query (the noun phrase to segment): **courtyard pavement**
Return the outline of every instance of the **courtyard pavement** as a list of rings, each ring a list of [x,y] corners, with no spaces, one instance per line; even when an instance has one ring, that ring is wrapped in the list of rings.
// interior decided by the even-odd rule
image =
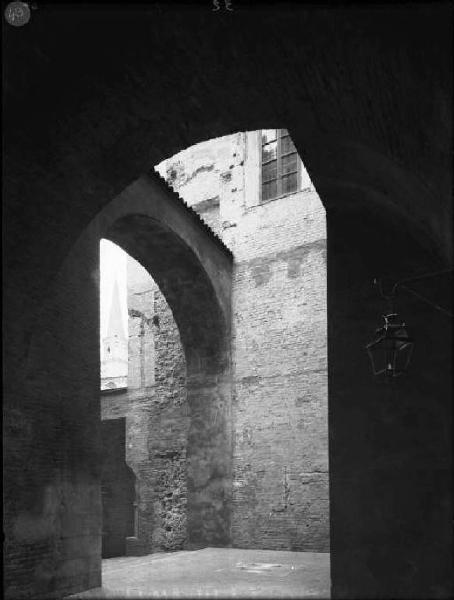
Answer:
[[[328,553],[319,553],[221,548],[207,548],[202,550],[159,553],[138,557],[122,557],[103,560],[102,577],[103,587],[66,597],[71,599],[120,598],[253,598],[280,598],[315,598],[328,599],[330,595],[330,566]]]

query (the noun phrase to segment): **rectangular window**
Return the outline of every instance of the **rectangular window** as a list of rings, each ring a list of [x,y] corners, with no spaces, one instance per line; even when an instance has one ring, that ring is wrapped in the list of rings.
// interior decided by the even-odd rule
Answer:
[[[261,130],[261,200],[262,202],[280,197],[280,196],[295,192],[300,188],[300,168],[301,162],[298,156],[297,151],[286,129]]]

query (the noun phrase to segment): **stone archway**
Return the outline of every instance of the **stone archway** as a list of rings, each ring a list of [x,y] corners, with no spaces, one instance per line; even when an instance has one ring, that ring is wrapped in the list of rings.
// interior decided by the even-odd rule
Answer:
[[[102,236],[115,243],[148,270],[163,293],[176,321],[186,359],[187,379],[187,397],[190,413],[190,426],[187,445],[187,476],[188,494],[187,513],[188,547],[228,545],[230,537],[230,462],[231,458],[230,439],[230,321],[231,255],[215,235],[210,233],[192,210],[186,208],[177,195],[170,191],[156,174],[142,177],[123,192],[98,216],[98,227],[102,228]]]
[[[23,580],[9,589],[23,590],[27,584],[47,597],[59,589],[59,593],[100,585],[101,534],[99,360],[99,240],[106,237],[118,244],[150,271],[165,295],[179,328],[187,365],[187,392],[190,411],[190,427],[187,448],[188,497],[187,502],[189,548],[228,545],[230,532],[230,355],[229,351],[231,256],[226,247],[174,193],[156,175],[142,177],[111,202],[86,229],[70,252],[52,286],[47,291],[46,300],[36,321],[25,361],[21,389],[22,404],[16,409],[18,434],[10,448],[13,468],[16,447],[18,460],[29,459],[18,484],[28,486],[29,494],[21,496],[15,515],[7,524],[12,552],[23,552],[35,543],[46,566],[28,582]],[[41,407],[39,421],[32,416],[39,403]],[[37,457],[36,447],[44,448],[43,455]],[[84,548],[85,558],[79,560],[80,548]]]
[[[187,377],[187,399],[191,417],[187,451],[188,471],[188,501],[187,510],[189,547],[228,545],[230,538],[230,416],[230,358],[229,354],[230,308],[230,264],[225,249],[218,251],[222,261],[213,260],[212,252],[203,247],[203,236],[208,235],[200,226],[189,232],[185,240],[175,235],[175,229],[165,224],[172,214],[164,200],[151,211],[148,205],[155,178],[143,177],[124,192],[114,203],[122,214],[125,206],[133,207],[137,212],[116,218],[103,235],[122,248],[151,274],[167,300],[177,324],[186,359]],[[188,242],[193,244],[196,252],[188,251]],[[115,212],[112,204],[109,219]],[[179,226],[185,228],[184,220]]]

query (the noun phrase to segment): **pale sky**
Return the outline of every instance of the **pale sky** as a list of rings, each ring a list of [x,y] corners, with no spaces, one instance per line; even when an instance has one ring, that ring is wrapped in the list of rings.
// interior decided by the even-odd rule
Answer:
[[[125,328],[126,332],[128,323],[127,310],[126,271],[126,262],[127,254],[119,247],[106,239],[101,239],[100,244],[100,334],[101,341],[106,334],[111,303],[113,285],[116,277],[118,282],[120,297],[120,302],[123,314]]]

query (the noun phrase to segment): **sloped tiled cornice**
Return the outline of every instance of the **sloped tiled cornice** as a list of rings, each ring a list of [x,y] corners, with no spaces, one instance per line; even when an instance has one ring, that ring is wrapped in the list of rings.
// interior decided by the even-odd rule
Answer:
[[[231,258],[233,258],[233,252],[227,247],[223,241],[211,228],[194,209],[187,204],[184,200],[167,182],[159,173],[152,168],[149,170],[148,175],[159,183],[176,203],[177,203],[190,215],[192,219],[196,220],[198,223],[221,249]]]

